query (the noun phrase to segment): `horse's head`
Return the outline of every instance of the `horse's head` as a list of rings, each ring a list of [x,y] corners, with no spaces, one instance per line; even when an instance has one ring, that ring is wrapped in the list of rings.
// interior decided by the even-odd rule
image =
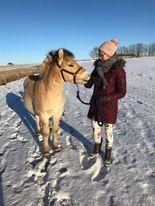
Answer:
[[[75,61],[74,56],[71,52],[65,49],[59,49],[55,54],[55,61],[60,71],[62,77],[65,82],[72,82],[76,84],[83,84],[87,82],[90,78],[90,76],[86,69],[81,66]]]

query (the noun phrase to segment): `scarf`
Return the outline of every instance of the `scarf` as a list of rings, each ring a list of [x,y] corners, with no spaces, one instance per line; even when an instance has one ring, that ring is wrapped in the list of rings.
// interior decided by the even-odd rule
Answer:
[[[102,87],[105,88],[107,84],[107,81],[104,75],[104,73],[105,73],[110,70],[113,65],[118,59],[117,55],[113,55],[113,56],[108,59],[109,60],[103,61],[100,59],[97,60],[94,65],[95,65],[95,69],[98,75],[102,81]]]

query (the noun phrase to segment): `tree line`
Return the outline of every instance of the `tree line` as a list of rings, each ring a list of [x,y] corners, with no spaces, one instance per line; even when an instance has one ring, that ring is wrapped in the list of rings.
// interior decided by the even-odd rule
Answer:
[[[133,44],[127,47],[126,46],[122,46],[118,48],[117,53],[118,55],[134,57],[140,57],[151,56],[155,56],[155,42],[153,43],[147,44],[139,43]],[[89,56],[94,59],[97,59],[98,57],[98,48],[96,47],[95,46],[91,52],[90,50]]]

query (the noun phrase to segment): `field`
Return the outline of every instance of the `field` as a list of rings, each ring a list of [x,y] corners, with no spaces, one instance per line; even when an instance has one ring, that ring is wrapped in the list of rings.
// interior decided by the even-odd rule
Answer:
[[[104,142],[101,155],[95,163],[89,161],[87,152],[91,151],[93,147],[93,143],[91,121],[87,118],[88,106],[81,104],[76,97],[76,85],[64,84],[64,94],[66,98],[65,110],[59,128],[59,140],[63,147],[62,151],[53,156],[49,162],[41,156],[40,152],[41,144],[35,136],[35,125],[33,116],[30,115],[24,107],[22,98],[23,90],[23,79],[9,83],[0,87],[0,189],[0,206],[51,206],[49,205],[57,206],[63,205],[70,206],[131,206],[151,206],[155,205],[155,104],[155,57],[146,58],[128,59],[125,69],[127,76],[127,92],[126,97],[119,101],[119,107],[118,120],[114,127],[114,144],[112,156],[114,160],[109,172],[105,171],[102,160],[104,155]],[[81,96],[85,101],[89,101],[93,92],[80,85]],[[91,72],[93,69],[93,61],[82,61],[79,63]],[[1,72],[9,68],[0,67]],[[33,65],[26,65],[27,69]],[[19,67],[14,66],[17,70]],[[42,170],[47,166],[46,170]]]

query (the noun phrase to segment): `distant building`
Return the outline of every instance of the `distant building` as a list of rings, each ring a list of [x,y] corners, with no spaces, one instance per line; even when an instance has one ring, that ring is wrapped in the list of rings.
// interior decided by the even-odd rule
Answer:
[[[121,53],[116,55],[120,56],[118,57],[131,58],[137,57],[136,54],[132,53],[129,54]]]

